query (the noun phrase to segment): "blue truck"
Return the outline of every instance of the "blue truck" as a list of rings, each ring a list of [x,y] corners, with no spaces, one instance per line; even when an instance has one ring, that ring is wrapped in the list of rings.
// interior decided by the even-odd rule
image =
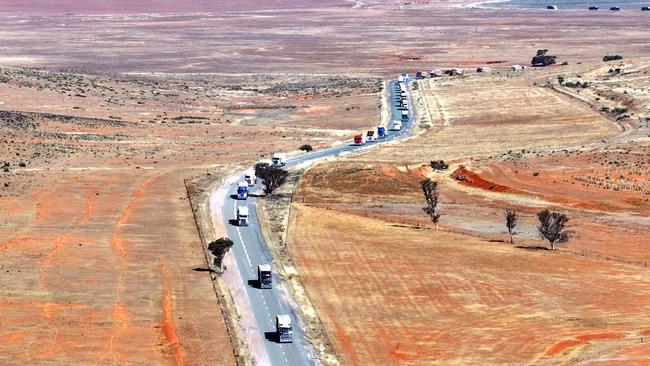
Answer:
[[[238,185],[237,194],[237,198],[240,199],[246,200],[248,196],[248,183],[245,181],[240,181]]]
[[[379,139],[383,139],[387,137],[386,131],[385,127],[381,126],[380,126],[378,127],[377,128],[377,136]]]

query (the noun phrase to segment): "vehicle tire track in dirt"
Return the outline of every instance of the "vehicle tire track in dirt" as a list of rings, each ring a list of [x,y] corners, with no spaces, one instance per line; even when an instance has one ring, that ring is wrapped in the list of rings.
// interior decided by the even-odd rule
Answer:
[[[115,348],[116,341],[130,326],[130,320],[129,311],[122,302],[121,296],[124,286],[124,277],[129,265],[130,256],[126,250],[126,240],[120,236],[122,226],[127,224],[132,212],[141,200],[144,195],[145,190],[149,187],[154,180],[160,177],[163,173],[158,173],[148,177],[140,183],[132,195],[131,199],[117,221],[112,234],[109,240],[113,252],[120,261],[120,270],[115,287],[115,302],[112,307],[112,320],[118,327],[114,326],[109,339],[106,349],[99,357],[96,364],[100,363],[110,356],[114,361],[123,362],[124,358]]]
[[[181,345],[176,330],[173,319],[172,298],[171,292],[172,290],[172,279],[165,261],[161,257],[160,262],[160,270],[163,282],[163,294],[162,309],[163,313],[162,320],[162,328],[163,334],[169,346],[172,350],[173,355],[177,365],[181,366],[185,365]]]

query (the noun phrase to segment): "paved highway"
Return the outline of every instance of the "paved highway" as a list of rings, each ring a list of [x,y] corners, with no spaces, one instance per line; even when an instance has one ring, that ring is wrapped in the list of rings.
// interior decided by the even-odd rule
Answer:
[[[211,207],[214,216],[218,216],[223,222],[227,235],[235,243],[232,249],[237,268],[228,267],[228,270],[238,270],[249,302],[241,306],[250,306],[250,309],[240,309],[240,313],[253,313],[259,334],[250,336],[257,339],[247,339],[248,343],[262,342],[264,355],[254,355],[258,365],[312,365],[318,363],[315,352],[306,341],[288,291],[279,276],[273,274],[273,289],[259,289],[256,284],[258,264],[272,263],[272,259],[264,241],[256,213],[256,197],[249,196],[248,200],[236,200],[231,197],[236,194],[238,181],[243,180],[243,171],[230,177],[215,193],[223,195],[221,207]],[[413,126],[413,114],[409,111],[409,120],[405,122],[401,131],[387,131],[388,136],[374,143],[368,143],[364,146],[346,144],[321,150],[287,159],[287,167],[293,166],[391,141],[411,133]],[[288,314],[292,317],[293,333],[293,343],[277,343],[275,339],[275,316],[279,314]],[[389,81],[391,110],[392,117],[389,123],[389,127],[393,120],[401,118],[401,110],[395,105],[400,93],[394,88],[399,88],[397,81]],[[234,224],[237,206],[248,205],[250,212],[249,227],[239,227]],[[407,91],[407,98],[411,111],[413,108],[413,102],[409,91]],[[261,190],[261,187],[255,187],[252,191]]]

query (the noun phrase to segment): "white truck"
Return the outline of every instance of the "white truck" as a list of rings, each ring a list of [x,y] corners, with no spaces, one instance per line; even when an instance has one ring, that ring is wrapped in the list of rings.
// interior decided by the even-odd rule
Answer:
[[[274,167],[282,167],[286,165],[286,154],[284,153],[275,153],[272,158],[272,164],[270,164]]]
[[[293,334],[291,322],[291,317],[288,315],[276,315],[276,330],[279,343],[292,343],[292,334]]]
[[[237,209],[237,225],[240,226],[248,226],[249,220],[249,210],[247,206],[239,206]]]
[[[237,198],[240,199],[246,200],[248,196],[248,183],[244,180],[243,180],[238,183],[237,194]]]
[[[269,264],[262,264],[258,265],[258,280],[259,288],[262,289],[271,289],[272,287],[272,280],[271,265]]]
[[[401,121],[395,120],[392,124],[389,130],[392,131],[400,131],[402,128],[402,123]]]
[[[254,187],[256,183],[257,179],[253,170],[249,170],[245,172],[244,179],[247,183],[249,187]]]

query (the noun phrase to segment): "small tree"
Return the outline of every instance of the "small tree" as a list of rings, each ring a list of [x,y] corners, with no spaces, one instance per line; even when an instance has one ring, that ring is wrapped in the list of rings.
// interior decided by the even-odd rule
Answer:
[[[566,243],[569,239],[569,235],[565,228],[566,223],[569,221],[568,217],[564,214],[556,212],[550,212],[547,208],[537,214],[541,225],[538,228],[541,237],[549,241],[551,246],[551,250],[555,250],[555,243]]]
[[[446,164],[443,160],[435,160],[430,162],[430,166],[434,169],[432,170],[447,170],[449,166],[450,165]]]
[[[217,268],[221,268],[223,258],[228,251],[233,245],[233,241],[227,238],[223,237],[212,242],[208,245],[208,249],[214,257],[213,262]]]
[[[264,190],[265,194],[269,195],[285,182],[288,176],[288,172],[285,170],[271,166],[267,163],[258,163],[255,167],[255,175],[259,178],[263,180]]]
[[[513,210],[508,209],[505,214],[506,220],[506,227],[507,227],[510,239],[510,243],[513,243],[513,239],[514,229],[516,227],[518,218],[517,213]]]
[[[307,152],[309,152],[313,151],[313,150],[312,146],[308,144],[303,144],[305,145],[300,146],[299,150]]]
[[[437,211],[438,199],[438,183],[430,179],[426,179],[421,182],[421,187],[423,191],[425,197],[426,205],[423,209],[429,216],[431,220],[437,227],[440,215]]]

